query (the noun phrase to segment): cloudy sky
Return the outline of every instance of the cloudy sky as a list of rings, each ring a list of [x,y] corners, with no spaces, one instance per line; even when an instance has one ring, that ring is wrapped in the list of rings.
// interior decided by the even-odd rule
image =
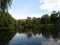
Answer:
[[[53,11],[59,11],[60,9],[60,0],[13,0],[12,3],[11,8],[9,8],[9,13],[16,19],[24,19],[28,17],[40,17],[45,14],[49,14]]]

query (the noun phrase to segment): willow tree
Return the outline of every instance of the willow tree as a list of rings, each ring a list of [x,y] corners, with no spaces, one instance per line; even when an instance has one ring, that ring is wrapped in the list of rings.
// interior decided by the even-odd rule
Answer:
[[[2,25],[2,21],[4,21],[3,18],[5,14],[4,13],[4,12],[8,12],[8,7],[12,6],[11,5],[11,1],[13,0],[0,0],[0,9],[1,13],[0,16],[1,14],[0,18],[1,16],[0,21],[0,27]],[[7,14],[6,13],[6,15],[7,15]]]
[[[0,0],[0,10],[3,11],[7,11],[9,9],[7,8],[11,6],[11,1],[13,0]]]

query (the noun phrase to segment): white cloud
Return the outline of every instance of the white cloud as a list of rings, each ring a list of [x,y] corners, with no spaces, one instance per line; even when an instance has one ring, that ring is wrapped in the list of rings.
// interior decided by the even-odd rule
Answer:
[[[46,10],[51,12],[52,11],[59,11],[60,9],[60,0],[40,0],[40,3],[42,3],[39,8],[42,10]]]

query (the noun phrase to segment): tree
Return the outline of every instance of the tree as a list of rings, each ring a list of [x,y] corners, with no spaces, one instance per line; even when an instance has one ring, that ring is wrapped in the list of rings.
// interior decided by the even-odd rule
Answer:
[[[5,13],[6,11],[8,11],[8,7],[11,5],[11,2],[12,0],[0,0],[0,10],[1,12],[0,12],[0,17],[2,18],[0,19],[1,22],[0,22],[0,24],[2,24],[6,26],[8,23],[7,22],[8,19],[6,18],[5,19],[3,17],[4,17],[4,15],[7,17],[7,16],[11,16],[8,13]],[[4,24],[4,23],[6,23]],[[9,20],[10,20],[10,19]],[[6,25],[5,24],[6,24]],[[1,26],[1,25],[0,26]]]
[[[51,23],[56,24],[58,19],[58,13],[55,11],[53,11],[50,17],[50,19]]]
[[[58,22],[60,25],[60,11],[56,12],[58,13]]]
[[[3,12],[2,19],[1,16],[1,12],[3,11],[0,11],[0,27],[13,27],[15,23],[15,19],[8,13],[7,12]]]
[[[42,16],[40,21],[42,25],[43,24],[49,24],[50,22],[50,16],[49,18],[48,14],[46,14]]]
[[[11,6],[11,1],[13,0],[0,0],[0,10],[5,11],[7,11],[9,6]]]
[[[27,29],[31,29],[31,25],[32,27],[31,22],[31,17],[27,17],[25,24],[25,28]]]

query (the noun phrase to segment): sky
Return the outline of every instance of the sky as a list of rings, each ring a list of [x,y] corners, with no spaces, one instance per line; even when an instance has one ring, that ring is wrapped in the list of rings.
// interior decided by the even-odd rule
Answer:
[[[16,19],[26,19],[28,17],[32,17],[30,18],[36,17],[40,17],[44,15],[45,14],[49,14],[53,11],[59,11],[60,9],[60,0],[12,0],[12,4],[10,9],[9,7],[9,12],[12,16],[13,17]]]

